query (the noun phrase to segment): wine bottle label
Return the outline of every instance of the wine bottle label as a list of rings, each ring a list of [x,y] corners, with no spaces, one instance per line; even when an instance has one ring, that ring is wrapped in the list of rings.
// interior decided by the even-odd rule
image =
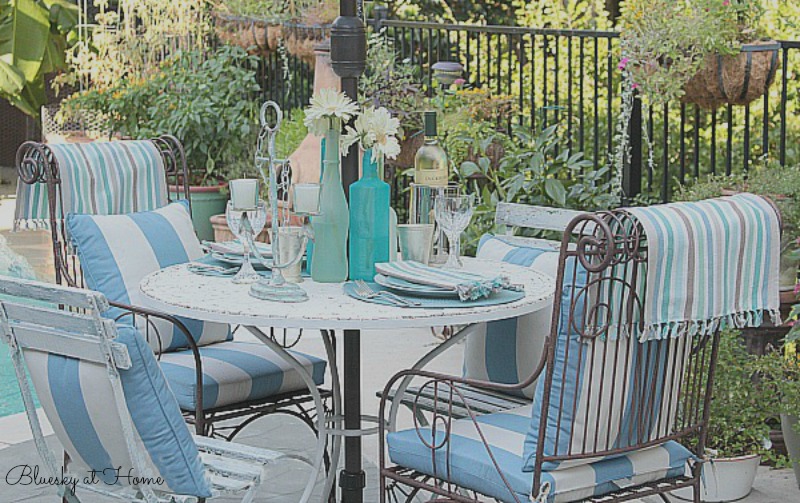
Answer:
[[[435,169],[437,170],[416,170],[414,178],[415,183],[422,185],[441,187],[447,186],[448,182],[448,174],[447,170]]]

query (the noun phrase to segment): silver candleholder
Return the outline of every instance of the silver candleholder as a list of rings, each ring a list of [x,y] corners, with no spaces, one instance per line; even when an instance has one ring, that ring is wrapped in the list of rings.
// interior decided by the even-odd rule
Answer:
[[[286,281],[282,271],[297,265],[302,259],[309,239],[313,238],[308,226],[304,224],[304,231],[300,239],[292,239],[282,244],[282,233],[278,229],[290,227],[289,196],[297,191],[292,189],[287,160],[277,159],[275,153],[275,140],[283,119],[283,113],[275,101],[267,101],[261,106],[260,117],[261,130],[258,138],[255,156],[255,165],[268,188],[272,227],[271,238],[272,258],[271,262],[265,261],[254,244],[252,247],[258,260],[271,269],[270,278],[263,278],[251,286],[250,295],[259,299],[281,302],[302,302],[308,300],[308,294],[298,284]],[[318,215],[319,201],[315,205],[310,201],[306,201],[309,210],[315,208]],[[267,118],[271,109],[275,112],[274,124]],[[286,203],[283,217],[278,213],[282,202]],[[313,211],[298,214],[304,218],[313,215]],[[291,246],[288,250],[281,251],[282,245]]]

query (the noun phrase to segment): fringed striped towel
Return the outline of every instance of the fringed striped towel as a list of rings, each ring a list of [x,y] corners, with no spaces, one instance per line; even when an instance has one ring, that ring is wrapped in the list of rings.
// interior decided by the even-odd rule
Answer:
[[[511,286],[509,278],[501,275],[491,278],[463,271],[431,267],[415,261],[396,261],[385,263],[377,263],[375,267],[377,272],[386,276],[396,277],[413,283],[444,288],[457,292],[461,301],[465,301],[481,299]]]
[[[643,313],[644,330],[640,335],[641,341],[683,336],[705,335],[724,327],[742,328],[760,326],[766,312],[775,324],[780,324],[779,293],[780,224],[776,209],[764,198],[746,193],[733,196],[688,203],[679,203],[627,209],[642,225],[648,241],[646,302]]]
[[[77,213],[103,215],[118,214],[155,210],[166,205],[168,198],[163,159],[156,146],[149,140],[56,144],[47,144],[58,164],[63,204],[63,216],[59,207],[56,217],[60,218],[70,213]],[[47,187],[45,183],[26,184],[18,181],[14,229],[36,229],[49,227],[49,215]]]

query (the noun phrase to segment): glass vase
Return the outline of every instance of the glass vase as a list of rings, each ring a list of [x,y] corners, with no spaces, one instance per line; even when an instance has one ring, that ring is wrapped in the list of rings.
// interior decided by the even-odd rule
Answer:
[[[372,281],[375,275],[375,263],[389,261],[390,245],[390,186],[378,177],[378,171],[384,165],[382,156],[374,161],[372,148],[363,153],[361,179],[350,186],[350,218],[351,228],[349,248],[350,279]]]
[[[349,227],[349,213],[348,206],[341,180],[339,153],[340,129],[330,128],[326,134],[326,145],[325,160],[323,164],[323,177],[322,190],[320,198],[320,215],[312,218],[315,243],[311,269],[311,276],[314,281],[324,283],[344,282],[348,278],[347,239]]]

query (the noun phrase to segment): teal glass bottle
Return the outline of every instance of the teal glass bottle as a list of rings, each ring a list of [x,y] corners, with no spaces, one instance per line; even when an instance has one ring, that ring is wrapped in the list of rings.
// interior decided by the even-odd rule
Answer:
[[[349,247],[350,279],[372,281],[375,275],[375,263],[389,261],[390,217],[390,186],[378,177],[378,170],[383,160],[376,162],[372,157],[373,151],[369,149],[363,153],[361,179],[350,186],[350,219],[351,227]]]
[[[326,145],[322,189],[320,199],[320,215],[312,218],[315,243],[312,259],[311,276],[314,281],[325,283],[344,282],[348,276],[347,241],[349,226],[349,213],[348,206],[341,180],[339,154],[339,144],[340,130],[331,128],[326,135]]]

